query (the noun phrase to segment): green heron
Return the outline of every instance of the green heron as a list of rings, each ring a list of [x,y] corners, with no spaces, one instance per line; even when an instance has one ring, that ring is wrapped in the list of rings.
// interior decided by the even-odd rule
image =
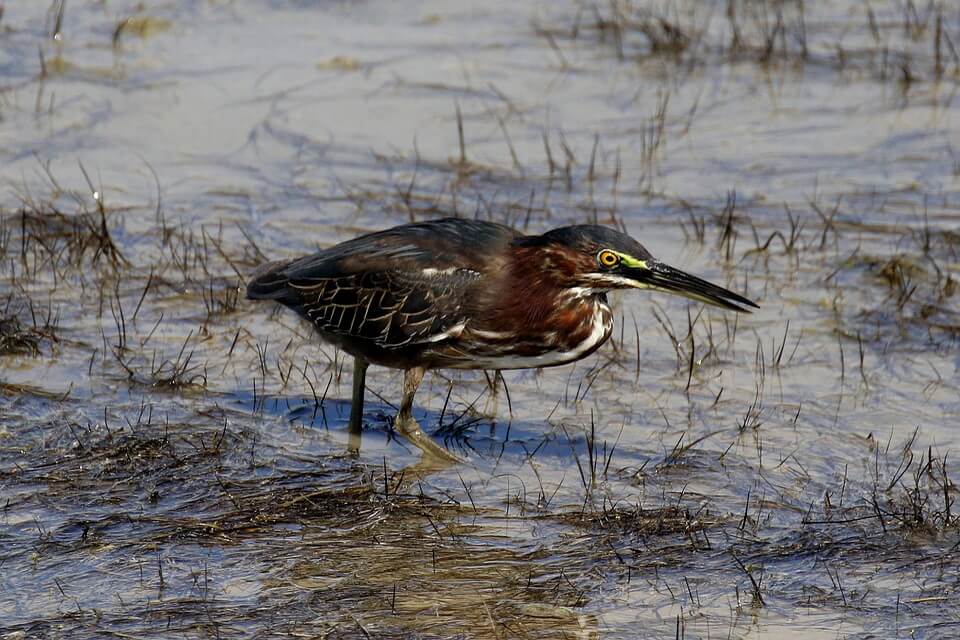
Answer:
[[[613,317],[605,294],[614,289],[651,289],[665,291],[742,313],[758,306],[745,297],[657,261],[637,240],[610,228],[594,225],[569,226],[532,237],[492,222],[448,218],[404,225],[364,235],[297,260],[263,264],[247,286],[247,298],[277,300],[314,324],[322,339],[354,356],[353,394],[348,432],[355,437],[360,436],[367,366],[373,364],[405,370],[402,399],[394,427],[424,452],[449,459],[452,455],[424,434],[412,416],[413,397],[426,370],[437,368],[478,369],[519,369],[560,365],[584,358],[599,348],[611,336]]]

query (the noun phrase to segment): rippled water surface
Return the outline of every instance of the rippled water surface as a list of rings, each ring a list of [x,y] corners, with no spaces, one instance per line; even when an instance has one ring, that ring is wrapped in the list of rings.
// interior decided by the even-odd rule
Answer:
[[[161,3],[16,0],[0,8],[0,637],[657,638],[954,637],[960,633],[956,428],[960,414],[960,213],[957,91],[960,78],[960,11],[949,2],[625,2],[343,3],[202,1]],[[416,417],[465,463],[446,467],[428,464],[391,429],[403,374],[371,367],[361,456],[346,456],[351,360],[317,340],[293,314],[242,299],[245,279],[263,260],[290,258],[368,231],[445,215],[497,220],[533,232],[583,221],[622,226],[663,260],[747,294],[762,308],[742,317],[644,291],[615,295],[615,336],[594,355],[573,365],[531,372],[432,372],[417,395]]]

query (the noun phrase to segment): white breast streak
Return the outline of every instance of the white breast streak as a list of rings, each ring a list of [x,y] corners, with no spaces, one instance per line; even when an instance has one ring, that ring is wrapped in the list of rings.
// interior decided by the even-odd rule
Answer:
[[[508,339],[515,336],[515,334],[511,332],[507,332],[489,331],[477,329],[472,329],[470,334],[486,340],[497,340]]]
[[[439,269],[430,267],[432,268],[425,268],[421,270],[421,274],[428,277],[432,277],[444,275],[450,275],[456,272],[460,268],[456,267],[452,267],[444,269]]]
[[[557,365],[575,361],[595,348],[609,337],[612,330],[612,315],[607,304],[597,303],[593,309],[592,325],[590,334],[581,342],[568,351],[550,351],[534,356],[513,356],[493,357],[476,361],[471,364],[470,368],[500,369],[513,369],[534,368]]]
[[[432,335],[426,338],[426,342],[438,342],[453,337],[457,337],[465,330],[465,323],[460,323],[453,326],[441,333]]]
[[[454,266],[449,268],[441,269],[431,267],[422,269],[420,270],[421,275],[432,278],[439,276],[448,276],[461,272],[465,275],[475,276],[479,276],[479,273],[471,269],[463,267],[458,267]]]

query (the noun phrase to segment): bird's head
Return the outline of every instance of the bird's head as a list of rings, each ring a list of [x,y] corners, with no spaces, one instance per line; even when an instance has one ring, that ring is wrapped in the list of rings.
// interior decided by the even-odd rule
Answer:
[[[535,238],[530,238],[530,245],[537,247],[546,255],[545,268],[552,269],[567,288],[583,293],[599,293],[615,289],[637,288],[664,291],[719,307],[746,313],[759,306],[745,297],[663,263],[654,258],[646,248],[628,235],[607,227],[595,225],[578,225],[555,229]]]

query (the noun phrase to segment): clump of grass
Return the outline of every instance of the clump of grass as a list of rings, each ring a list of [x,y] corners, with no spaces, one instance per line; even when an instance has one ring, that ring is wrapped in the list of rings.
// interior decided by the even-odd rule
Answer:
[[[877,516],[885,530],[891,523],[904,529],[934,534],[955,527],[959,522],[953,508],[956,487],[949,478],[948,455],[935,456],[931,446],[917,457],[912,448],[919,430],[915,430],[902,451],[902,456],[886,487],[879,486],[875,487],[873,503]]]
[[[561,523],[565,525],[608,533],[615,532],[621,535],[634,534],[665,536],[676,534],[688,534],[692,535],[723,524],[725,520],[717,516],[701,513],[694,515],[686,508],[675,505],[645,508],[641,505],[605,504],[602,508],[559,511],[540,517]]]
[[[241,298],[240,294],[242,290],[241,282],[235,279],[211,278],[202,291],[203,302],[209,319],[215,316],[226,315],[236,311]]]
[[[52,187],[49,197],[39,200],[26,193],[20,195],[20,207],[6,216],[0,211],[0,246],[2,253],[17,258],[13,265],[23,277],[30,279],[47,272],[58,278],[65,278],[71,273],[76,274],[89,266],[98,267],[104,265],[115,270],[129,264],[115,240],[111,219],[117,210],[105,206],[102,189],[95,187],[81,165],[81,170],[88,184],[95,206],[91,209],[82,194],[63,191],[47,167],[43,166]],[[71,201],[76,205],[71,212],[64,205]]]
[[[865,341],[880,342],[907,335],[935,344],[951,345],[960,333],[960,315],[956,310],[954,300],[958,286],[946,265],[941,265],[931,252],[924,256],[902,252],[891,256],[873,255],[852,256],[843,262],[838,271],[861,272],[868,284],[879,290],[877,295],[865,298],[855,317],[846,318]]]
[[[915,429],[902,446],[896,449],[889,440],[885,444],[876,440],[872,434],[868,435],[867,441],[874,459],[868,469],[869,479],[860,485],[860,498],[852,500],[844,496],[851,493],[845,472],[842,485],[835,490],[828,490],[824,497],[822,515],[814,515],[811,508],[804,518],[804,524],[819,526],[837,526],[860,529],[861,535],[871,535],[875,533],[920,533],[936,536],[956,529],[960,522],[954,506],[957,488],[950,476],[949,454],[936,455],[931,445],[918,453],[915,449],[919,429]]]
[[[34,330],[23,326],[16,316],[10,315],[8,316],[0,316],[0,355],[18,354],[25,355],[38,355],[40,348],[41,336]]]
[[[26,315],[22,310],[18,311],[12,297],[8,297],[6,303],[0,313],[0,355],[21,355],[36,356],[40,354],[42,345],[46,343],[56,342],[55,325],[51,309],[47,308],[45,316],[39,315],[31,301],[27,306],[31,320],[27,323],[21,320],[21,315]]]
[[[721,17],[711,3],[677,1],[651,7],[651,3],[634,0],[614,0],[589,4],[579,10],[569,26],[536,26],[537,35],[544,37],[566,66],[566,58],[558,42],[592,36],[602,46],[611,48],[620,60],[667,62],[691,67],[747,61],[766,67],[795,68],[809,65],[840,72],[853,71],[867,74],[881,81],[899,81],[904,88],[921,81],[960,76],[960,55],[956,43],[956,23],[943,3],[930,3],[922,10],[911,0],[885,10],[879,19],[869,2],[840,23],[834,15],[821,13],[818,3],[771,0],[727,0]]]
[[[114,359],[126,372],[130,381],[157,389],[178,390],[201,390],[207,386],[207,366],[205,362],[199,362],[194,359],[195,351],[192,347],[188,351],[194,332],[189,332],[175,357],[158,359],[156,351],[147,362],[145,357],[139,357],[132,353],[125,343],[125,337],[120,337],[120,343],[113,346]],[[121,326],[118,330],[118,336],[126,336]]]

